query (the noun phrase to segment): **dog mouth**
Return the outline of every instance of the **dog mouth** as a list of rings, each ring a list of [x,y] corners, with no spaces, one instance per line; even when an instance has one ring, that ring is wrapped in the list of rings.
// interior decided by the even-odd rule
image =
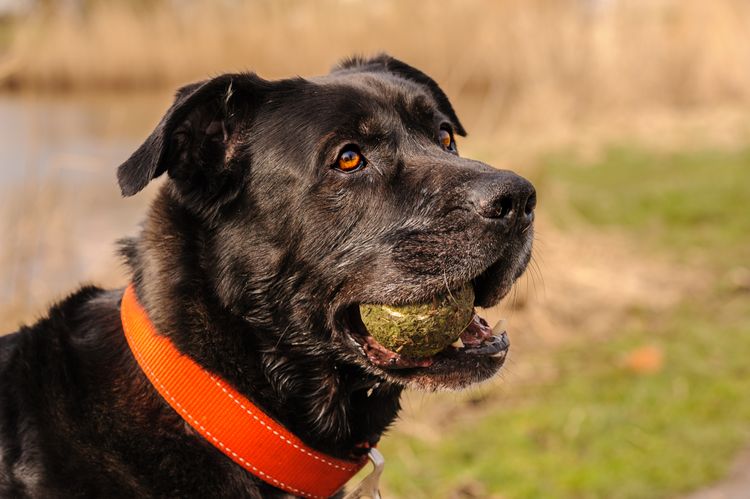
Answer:
[[[352,306],[348,310],[349,335],[371,364],[382,369],[395,370],[401,369],[426,368],[433,366],[436,362],[474,358],[488,357],[499,360],[504,360],[510,345],[506,331],[503,328],[505,321],[501,321],[492,329],[485,319],[480,316],[472,308],[472,317],[470,322],[457,336],[455,341],[435,353],[424,356],[406,355],[386,347],[370,334],[362,319],[358,306]]]
[[[425,284],[425,293],[404,291],[401,295],[416,295],[412,300],[404,302],[398,297],[390,303],[382,303],[374,305],[351,302],[339,308],[334,320],[344,345],[354,360],[374,374],[392,382],[419,389],[458,389],[493,377],[504,364],[509,351],[510,343],[502,320],[492,327],[477,312],[476,307],[486,308],[497,305],[507,294],[528,263],[531,249],[529,241],[509,256],[502,257],[491,263],[468,281],[456,280],[443,276],[444,287],[438,288],[435,281]],[[388,318],[390,335],[379,331],[378,321],[373,322],[373,310],[376,318]],[[413,338],[415,330],[421,330],[414,341],[393,342],[391,336]],[[438,318],[429,318],[434,313]]]
[[[475,311],[473,284],[467,283],[461,288],[445,294],[437,295],[423,302],[405,305],[369,305],[353,304],[347,307],[344,319],[344,328],[351,343],[368,363],[391,376],[406,382],[411,378],[420,378],[424,386],[431,375],[440,378],[450,377],[452,382],[442,384],[461,385],[488,377],[503,365],[509,349],[509,340],[502,320],[493,327]]]

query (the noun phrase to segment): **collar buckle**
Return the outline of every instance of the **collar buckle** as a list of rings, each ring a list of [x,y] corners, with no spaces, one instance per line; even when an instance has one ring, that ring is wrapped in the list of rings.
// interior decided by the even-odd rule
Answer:
[[[379,488],[379,482],[384,468],[385,462],[384,458],[380,452],[375,448],[371,448],[368,454],[368,458],[374,467],[373,471],[369,474],[358,484],[356,488],[346,495],[343,499],[360,499],[364,498],[373,499],[381,499]]]

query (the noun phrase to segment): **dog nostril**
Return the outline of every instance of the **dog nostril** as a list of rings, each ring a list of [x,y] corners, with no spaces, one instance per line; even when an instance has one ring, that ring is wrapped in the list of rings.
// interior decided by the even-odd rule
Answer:
[[[514,202],[511,197],[503,197],[500,202],[496,209],[499,208],[497,212],[497,218],[505,218],[513,212]]]
[[[476,205],[477,211],[483,218],[500,219],[500,220],[514,218],[520,207],[519,205],[520,200],[514,195],[503,194],[503,195],[497,197],[480,203]]]
[[[536,207],[537,201],[537,197],[535,192],[531,194],[531,196],[527,199],[524,210],[525,215],[531,215],[535,209]]]

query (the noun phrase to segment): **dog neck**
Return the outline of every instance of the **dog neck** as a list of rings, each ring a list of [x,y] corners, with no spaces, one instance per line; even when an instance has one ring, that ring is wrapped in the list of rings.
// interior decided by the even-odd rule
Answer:
[[[357,446],[364,442],[375,444],[397,415],[402,388],[365,372],[359,366],[338,362],[330,348],[323,348],[313,339],[310,331],[300,330],[300,321],[294,320],[298,311],[257,300],[253,309],[226,306],[215,289],[227,283],[216,269],[222,264],[212,250],[215,246],[214,235],[202,225],[198,218],[176,206],[165,188],[155,202],[139,238],[124,245],[123,251],[133,272],[133,281],[143,305],[156,329],[171,340],[179,351],[189,356],[205,369],[218,375],[311,447],[336,457],[346,458],[363,451]],[[243,290],[248,294],[262,297],[269,289]],[[248,282],[258,282],[249,277]]]

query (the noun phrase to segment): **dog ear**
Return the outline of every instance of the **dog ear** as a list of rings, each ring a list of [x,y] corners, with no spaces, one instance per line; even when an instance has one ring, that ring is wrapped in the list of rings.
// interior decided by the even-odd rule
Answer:
[[[254,75],[227,74],[210,80],[187,85],[179,89],[173,103],[149,137],[118,169],[117,174],[119,185],[124,196],[131,196],[142,190],[151,180],[166,172],[178,183],[198,186],[203,190],[207,190],[227,166],[232,152],[232,139],[237,130],[235,114],[238,108],[247,106],[245,98],[242,106],[236,105],[233,101],[237,84],[241,82],[244,90],[248,80],[259,79]]]
[[[451,121],[457,134],[465,137],[467,133],[460,122],[447,96],[433,79],[419,70],[405,63],[386,54],[381,54],[371,58],[353,57],[340,62],[333,70],[359,69],[363,70],[388,72],[420,84],[426,87],[439,106],[440,111],[444,113]]]

